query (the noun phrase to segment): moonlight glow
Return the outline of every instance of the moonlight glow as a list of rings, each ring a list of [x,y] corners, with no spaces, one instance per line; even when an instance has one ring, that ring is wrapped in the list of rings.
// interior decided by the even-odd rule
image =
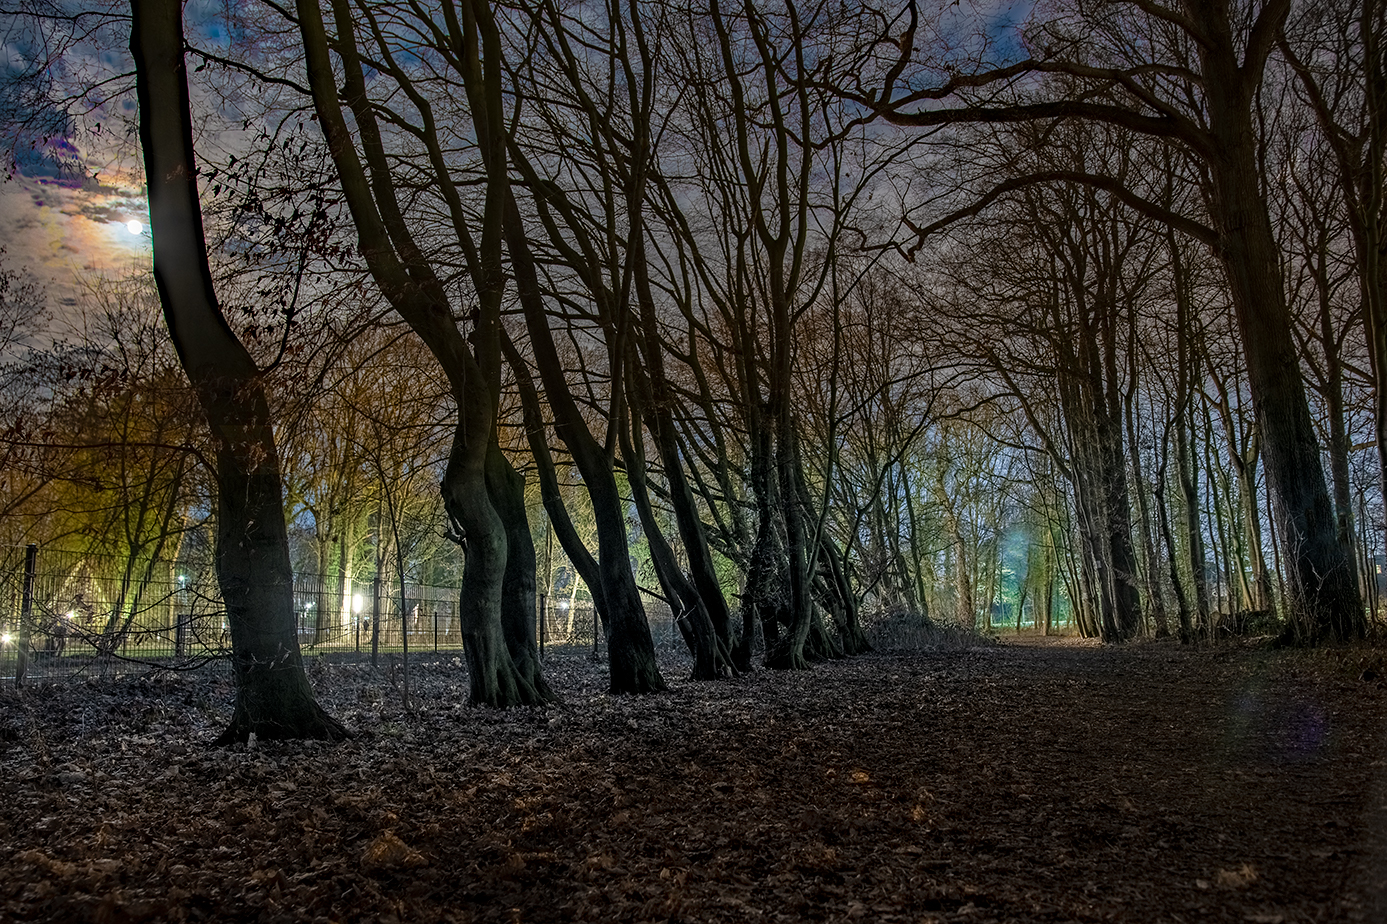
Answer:
[[[132,219],[126,222],[125,227],[128,232],[133,235],[138,235],[142,233],[143,227],[140,221]]]

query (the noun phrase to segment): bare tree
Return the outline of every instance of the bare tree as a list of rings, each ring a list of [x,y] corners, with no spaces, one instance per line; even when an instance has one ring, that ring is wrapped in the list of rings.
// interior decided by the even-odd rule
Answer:
[[[1387,36],[1387,4],[1381,0],[1324,0],[1308,4],[1300,17],[1281,32],[1277,45],[1296,75],[1301,93],[1318,125],[1332,168],[1319,173],[1337,187],[1356,265],[1363,325],[1367,340],[1374,399],[1375,437],[1382,489],[1387,490]],[[1339,515],[1340,536],[1350,532],[1346,511]],[[1325,279],[1322,272],[1316,275],[1317,287],[1323,292]],[[1340,467],[1335,481],[1345,485],[1347,478]],[[1292,177],[1300,188],[1315,181]],[[1342,510],[1345,491],[1337,493]],[[1336,454],[1336,465],[1344,464]]]
[[[1060,11],[1036,25],[1027,39],[1039,56],[998,68],[974,67],[940,83],[924,73],[908,75],[919,25],[917,7],[912,1],[902,35],[888,44],[900,50],[885,66],[878,87],[847,92],[874,115],[900,125],[928,128],[964,123],[1087,120],[1118,126],[1158,140],[1198,165],[1207,216],[1175,211],[1127,186],[1119,176],[1066,169],[1040,171],[999,183],[960,214],[973,214],[1022,186],[1066,180],[1109,190],[1129,206],[1157,218],[1212,249],[1224,268],[1239,329],[1264,449],[1264,464],[1276,503],[1284,560],[1290,565],[1290,620],[1286,637],[1303,642],[1361,637],[1366,626],[1355,576],[1338,541],[1315,430],[1306,395],[1279,263],[1279,252],[1262,189],[1257,124],[1258,94],[1269,59],[1291,11],[1291,0],[1182,0],[1168,3],[1157,0]],[[1037,87],[1034,77],[1052,78]]]
[[[324,131],[367,266],[383,296],[425,342],[447,377],[458,414],[443,484],[445,506],[467,548],[460,608],[473,701],[495,705],[545,702],[553,697],[528,651],[534,644],[534,549],[523,505],[523,481],[498,449],[496,425],[502,361],[500,307],[505,284],[501,248],[507,210],[512,208],[501,125],[501,49],[496,24],[487,3],[444,4],[440,22],[404,9],[334,2],[331,44],[317,0],[299,0],[297,11],[317,118]],[[448,70],[443,82],[467,99],[482,154],[484,198],[480,219],[470,215],[443,147],[452,142],[439,127],[432,100],[396,56],[415,33],[429,36]],[[454,315],[443,268],[425,249],[401,199],[410,186],[393,172],[384,125],[419,146],[419,165],[439,196],[445,227],[456,237],[477,301],[466,336]],[[365,73],[369,65],[391,82],[414,110],[415,124],[378,105],[369,95]],[[329,53],[336,51],[346,81],[341,94]],[[344,101],[350,109],[358,140],[342,109]],[[372,58],[364,57],[358,36],[363,36]]]
[[[155,276],[170,334],[208,420],[214,443],[217,490],[217,571],[231,632],[237,693],[232,720],[217,742],[245,741],[251,734],[266,738],[342,738],[347,732],[317,706],[302,665],[292,598],[292,576],[283,508],[278,457],[259,368],[227,324],[217,302],[203,236],[185,62],[181,3],[177,0],[135,0],[130,45],[136,67],[141,136],[148,182]]]

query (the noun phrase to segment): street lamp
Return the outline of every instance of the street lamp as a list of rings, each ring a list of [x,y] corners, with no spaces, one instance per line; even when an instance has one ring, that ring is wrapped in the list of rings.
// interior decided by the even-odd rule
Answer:
[[[174,622],[174,654],[176,658],[181,658],[187,655],[187,642],[191,618],[189,610],[186,584],[187,580],[186,574],[179,574],[177,578],[178,582],[178,598],[175,605]]]

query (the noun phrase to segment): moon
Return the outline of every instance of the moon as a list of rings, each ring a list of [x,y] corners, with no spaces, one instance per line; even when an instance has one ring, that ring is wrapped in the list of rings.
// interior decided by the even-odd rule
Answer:
[[[126,222],[125,227],[128,232],[133,235],[137,235],[141,234],[143,230],[143,226],[140,221],[132,219]]]

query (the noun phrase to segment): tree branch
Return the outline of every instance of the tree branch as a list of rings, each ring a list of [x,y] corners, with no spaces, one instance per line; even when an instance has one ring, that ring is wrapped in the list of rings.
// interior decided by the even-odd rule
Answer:
[[[1177,230],[1211,246],[1217,242],[1217,233],[1210,227],[1166,208],[1137,194],[1115,178],[1069,170],[1058,170],[1034,173],[1008,179],[998,184],[969,206],[955,211],[922,228],[905,218],[905,223],[918,237],[917,243],[905,254],[912,263],[915,255],[929,236],[961,220],[978,215],[995,202],[1010,192],[1047,183],[1072,183],[1107,191],[1133,210],[1162,222]]]

